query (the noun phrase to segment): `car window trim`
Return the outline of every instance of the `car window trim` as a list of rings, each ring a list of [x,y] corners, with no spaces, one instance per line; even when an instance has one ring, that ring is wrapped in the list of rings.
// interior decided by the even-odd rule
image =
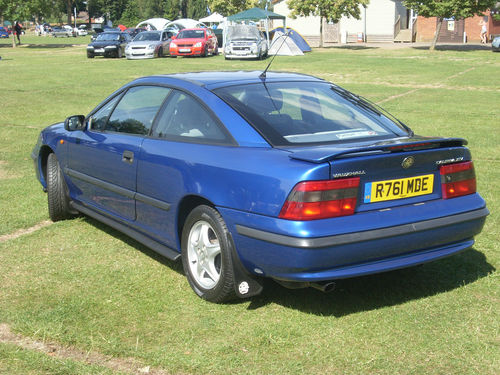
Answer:
[[[129,90],[136,87],[145,87],[149,86],[154,87],[163,87],[168,89],[171,88],[165,85],[148,83],[146,84],[140,84],[139,83],[128,86],[114,95],[112,94],[109,99],[102,103],[91,112],[88,115],[85,120],[87,122],[90,117],[91,117],[103,107],[111,101],[115,99],[116,97],[121,96],[117,102],[113,107],[106,119],[106,125],[117,106]],[[172,92],[172,88],[160,106],[153,119],[152,124],[147,134],[138,134],[134,133],[118,132],[105,129],[104,130],[88,129],[89,130],[100,133],[121,134],[125,135],[138,136],[145,137],[150,135],[158,115],[165,104],[166,101]]]
[[[162,105],[157,113],[152,125],[150,133],[145,137],[152,139],[156,139],[174,141],[178,142],[203,144],[232,146],[237,147],[239,145],[232,135],[227,129],[217,115],[212,110],[212,109],[196,96],[189,91],[181,87],[174,85],[157,84],[156,86],[171,88],[171,91],[164,101]],[[222,142],[211,140],[189,137],[174,136],[162,137],[152,136],[153,132],[157,125],[159,117],[165,110],[169,100],[173,94],[175,90],[179,91],[189,96],[201,106],[217,124],[226,137],[226,141]],[[194,138],[192,139],[186,139],[188,138]]]

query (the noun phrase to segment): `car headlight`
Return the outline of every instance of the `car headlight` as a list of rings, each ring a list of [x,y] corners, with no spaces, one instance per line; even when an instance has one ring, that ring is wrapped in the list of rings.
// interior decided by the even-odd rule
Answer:
[[[94,46],[87,46],[88,51],[89,50],[93,50],[94,48]]]
[[[147,49],[151,49],[149,50],[155,49],[156,45],[155,44],[151,44],[147,46]]]
[[[196,47],[202,47],[202,42],[198,42],[193,46]]]
[[[111,46],[106,46],[105,49],[115,49],[118,47],[115,45],[109,45]]]

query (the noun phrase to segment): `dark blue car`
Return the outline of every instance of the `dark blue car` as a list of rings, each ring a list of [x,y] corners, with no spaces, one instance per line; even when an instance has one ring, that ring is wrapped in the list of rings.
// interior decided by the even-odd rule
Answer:
[[[4,27],[0,27],[0,38],[9,38],[9,34]]]
[[[488,214],[485,202],[476,191],[476,180],[471,156],[464,139],[415,136],[409,128],[373,104],[327,81],[302,74],[247,72],[201,72],[140,78],[117,90],[86,116],[73,116],[42,131],[32,154],[37,176],[48,195],[49,214],[53,221],[69,218],[79,213],[93,217],[123,232],[170,259],[181,258],[190,285],[200,297],[215,302],[256,295],[262,291],[262,278],[271,278],[290,288],[311,286],[324,290],[331,289],[331,281],[406,267],[446,257],[471,247]]]

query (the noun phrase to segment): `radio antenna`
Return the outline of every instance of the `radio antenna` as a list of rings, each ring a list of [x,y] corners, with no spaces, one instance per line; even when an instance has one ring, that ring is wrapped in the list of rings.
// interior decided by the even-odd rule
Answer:
[[[271,60],[265,69],[259,76],[262,80],[265,80],[266,78],[266,74],[268,70],[278,53],[282,47],[287,37],[289,37],[289,35],[290,31],[288,32],[283,34],[283,38],[282,42],[280,46],[277,50],[275,54],[273,56]]]

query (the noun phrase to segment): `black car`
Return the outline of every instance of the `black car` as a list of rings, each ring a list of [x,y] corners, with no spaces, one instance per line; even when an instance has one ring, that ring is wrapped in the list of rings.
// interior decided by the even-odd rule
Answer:
[[[90,43],[87,47],[87,58],[93,58],[96,56],[112,57],[116,57],[121,58],[124,54],[125,47],[131,39],[128,33],[121,32],[115,31],[107,31],[99,34],[95,40]]]

